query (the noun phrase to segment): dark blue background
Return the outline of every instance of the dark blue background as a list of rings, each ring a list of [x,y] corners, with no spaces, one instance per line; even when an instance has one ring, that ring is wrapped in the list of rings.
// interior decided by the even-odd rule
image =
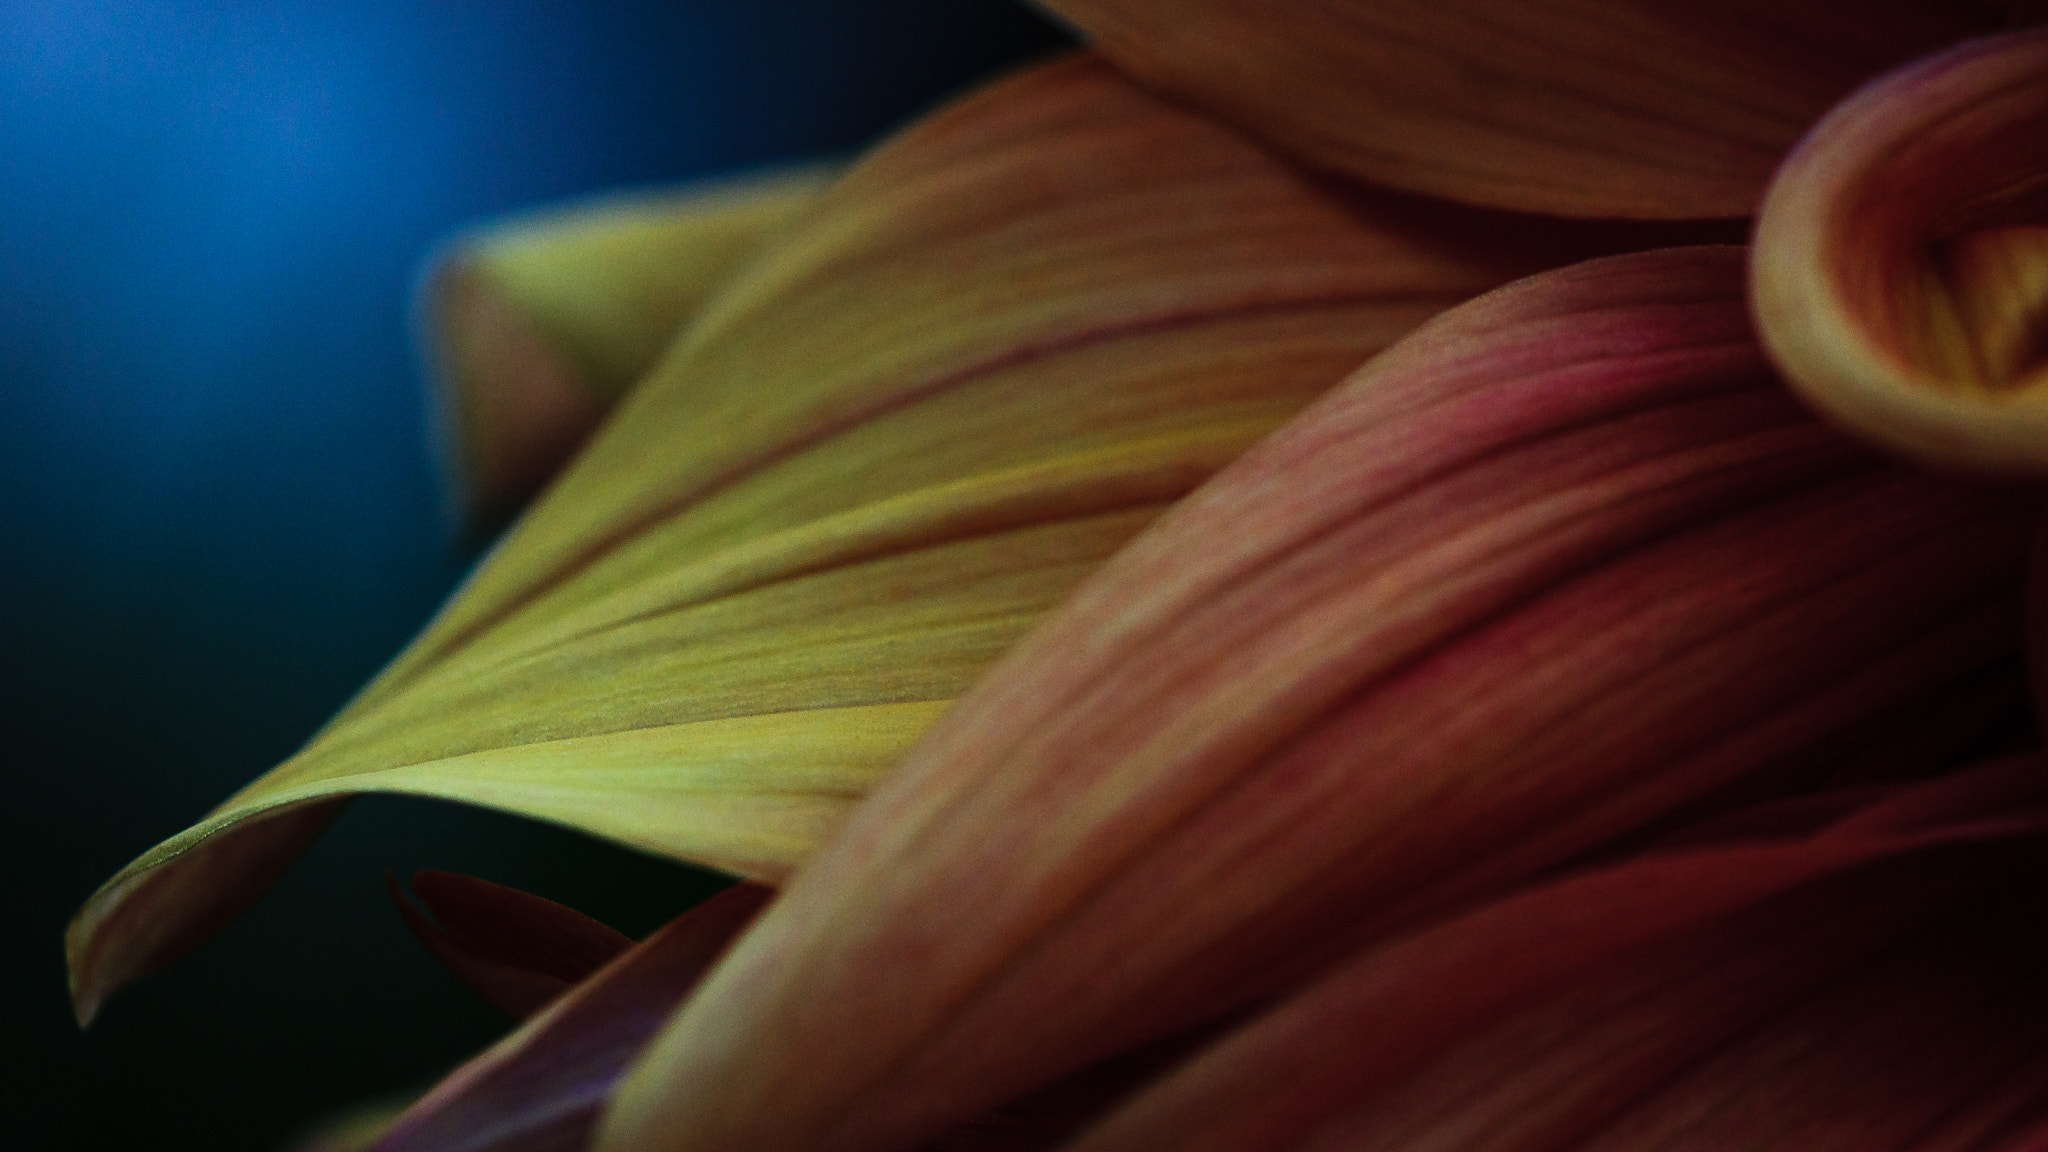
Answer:
[[[57,938],[76,904],[113,870],[287,754],[409,635],[466,562],[440,521],[405,323],[413,265],[438,235],[474,219],[556,198],[852,148],[977,77],[1060,42],[1042,19],[1004,0],[741,0],[647,3],[95,3],[7,0],[0,9],[0,596],[0,737],[5,744],[6,1032],[10,1053],[0,1143],[8,1147],[269,1149],[322,1111],[422,1084],[505,1027],[420,954],[383,901],[380,870],[449,867],[544,891],[640,932],[704,888],[704,878],[555,831],[440,804],[384,799],[361,802],[264,906],[194,957],[115,1000],[87,1037],[68,1021]]]

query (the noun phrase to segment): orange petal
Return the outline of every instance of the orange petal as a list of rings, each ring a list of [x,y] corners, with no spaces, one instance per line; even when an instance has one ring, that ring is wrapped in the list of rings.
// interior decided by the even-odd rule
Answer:
[[[1509,278],[1641,234],[1541,224],[1382,199],[1343,199],[1229,131],[1150,96],[1098,61],[1080,57],[1021,74],[939,112],[857,164],[792,232],[726,289],[407,652],[291,760],[125,870],[82,909],[69,938],[80,1007],[193,944],[254,899],[345,795],[387,790],[491,805],[770,882],[789,873],[999,653],[1160,511],[1380,349],[1441,308]]]
[[[1834,101],[1869,76],[1962,37],[1999,27],[2003,5],[1935,0],[1834,0],[1794,3],[1752,0],[1693,5],[1621,0],[1330,0],[1314,3],[1255,0],[1039,0],[1080,27],[1097,48],[1150,84],[1183,95],[1321,167],[1373,183],[1486,206],[1571,216],[1699,218],[1749,216],[1778,158]]]
[[[633,1073],[606,1125],[605,1149],[883,1149],[915,1142],[1089,1063],[1273,994],[1364,938],[1505,890],[1566,862],[1755,796],[1804,792],[1871,748],[1891,774],[1933,770],[2024,714],[2015,643],[2032,496],[1940,482],[1875,460],[1798,409],[1768,371],[1745,318],[1740,249],[1710,247],[1619,257],[1532,278],[1440,316],[1188,498],[1126,549],[962,700],[714,973]]]
[[[484,1053],[463,1065],[389,1125],[374,1152],[536,1152],[581,1150],[598,1111],[633,1054],[774,893],[760,886],[739,884],[688,911],[625,952]]]
[[[414,875],[411,887],[424,912],[405,897],[395,877],[386,877],[392,899],[408,927],[445,968],[500,1011],[523,1020],[633,945],[631,939],[606,925],[553,901],[465,875],[425,870]]]
[[[1756,315],[1767,346],[1797,390],[1832,420],[1888,448],[1940,466],[2033,474],[2048,472],[2048,130],[2048,29],[1976,41],[1871,83],[1829,115],[1789,158],[1772,186],[1757,228],[1753,288]]]
[[[1560,1149],[1925,1149],[2007,1147],[1975,1140],[2047,1125],[2048,936],[2040,930],[2036,894],[2044,871],[2048,765],[2031,756],[1896,792],[1809,836],[1655,854],[1532,890],[1402,941],[1366,951],[1149,1089],[1072,1148],[1077,1152],[1276,1152],[1298,1148]]]
[[[495,529],[552,478],[620,396],[646,372],[680,330],[755,252],[813,204],[831,176],[830,168],[812,167],[709,181],[662,193],[584,203],[489,226],[464,235],[438,256],[423,281],[420,309],[424,350],[437,387],[440,440],[453,496],[473,530]]]

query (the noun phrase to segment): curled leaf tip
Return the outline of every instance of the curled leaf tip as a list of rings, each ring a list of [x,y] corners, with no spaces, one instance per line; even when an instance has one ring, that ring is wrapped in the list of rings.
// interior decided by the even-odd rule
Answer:
[[[1824,119],[1784,164],[1769,192],[1757,227],[1752,274],[1753,306],[1765,343],[1793,386],[1828,418],[1877,443],[1935,466],[2000,473],[2048,475],[2048,130],[2048,30],[2031,30],[1974,41],[1897,71],[1865,87]]]

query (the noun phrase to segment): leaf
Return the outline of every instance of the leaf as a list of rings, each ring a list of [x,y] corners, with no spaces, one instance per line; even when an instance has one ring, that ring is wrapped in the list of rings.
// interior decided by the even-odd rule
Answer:
[[[412,890],[424,911],[407,899],[394,876],[385,876],[391,897],[408,928],[452,975],[513,1019],[524,1019],[633,945],[631,938],[566,906],[524,892],[455,873],[422,870],[412,877]]]
[[[547,1152],[581,1152],[590,1126],[620,1073],[645,1040],[774,893],[759,886],[742,883],[689,910],[619,956],[484,1053],[465,1064],[391,1124],[372,1152]]]
[[[1973,42],[1876,80],[1830,114],[1788,160],[1773,184],[1758,224],[1752,288],[1760,330],[1773,357],[1796,389],[1828,418],[1864,438],[1915,459],[1946,468],[2037,475],[2048,472],[2048,133],[2048,28]]]
[[[828,166],[813,166],[731,177],[633,197],[616,196],[502,222],[462,235],[435,258],[424,278],[418,308],[425,355],[435,382],[442,453],[453,496],[473,530],[496,528],[552,478],[620,397],[650,369],[670,342],[765,242],[789,228],[815,201],[834,173]]]
[[[1876,460],[1799,410],[1768,371],[1744,313],[1742,250],[1708,247],[1617,257],[1535,277],[1448,312],[1378,359],[1169,512],[1085,584],[948,714],[722,963],[634,1069],[607,1121],[600,1149],[883,1149],[910,1145],[1100,1059],[1256,1004],[1369,940],[1511,891],[1553,870],[1755,802],[1841,786],[1845,763],[1878,780],[1939,770],[2025,716],[2015,643],[2033,496],[1932,479]]]
[[[1073,1148],[1077,1152],[1170,1148],[1192,1152],[1347,1147],[1495,1149],[1927,1149],[2019,1146],[1975,1141],[2048,1129],[2048,1065],[2038,1054],[2048,1015],[2048,942],[2038,924],[2048,806],[2041,758],[2028,756],[1934,782],[1899,788],[1806,837],[1709,846],[1643,857],[1532,889],[1404,940],[1367,950],[1145,1091]]]
[[[1697,218],[1749,216],[1779,157],[1832,103],[1864,79],[1922,53],[1997,27],[2006,15],[2000,3],[1923,0],[1835,0],[1793,3],[1738,0],[1695,6],[1640,0],[1325,0],[1315,3],[1253,0],[1038,0],[1085,32],[1092,45],[1150,84],[1190,99],[1322,168],[1379,185],[1491,207],[1586,217]]]
[[[347,796],[370,790],[483,803],[772,883],[786,876],[996,656],[1160,511],[1388,343],[1443,307],[1525,271],[1642,237],[1338,196],[1231,133],[1141,92],[1097,61],[1081,57],[1024,73],[941,111],[857,164],[790,233],[727,287],[411,647],[296,756],[121,872],[79,912],[68,938],[76,1002],[85,1017],[118,984],[185,951],[255,899]]]

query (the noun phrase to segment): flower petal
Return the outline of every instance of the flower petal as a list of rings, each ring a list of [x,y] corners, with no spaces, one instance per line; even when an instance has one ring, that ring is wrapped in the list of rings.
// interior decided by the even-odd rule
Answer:
[[[2048,471],[2048,131],[2048,28],[1974,42],[1888,75],[1859,92],[1829,115],[1789,158],[1772,186],[1757,228],[1753,287],[1756,315],[1768,349],[1796,388],[1831,420],[1890,449],[1942,466],[2039,474]]]
[[[1759,0],[1690,5],[1620,0],[1341,0],[1314,3],[1256,0],[1039,0],[1080,27],[1097,48],[1147,82],[1189,98],[1321,167],[1384,186],[1487,206],[1571,216],[1701,218],[1749,216],[1778,158],[1835,100],[1870,75],[1971,34],[1995,29],[2004,15],[2001,4],[1922,0],[1832,0],[1789,4]]]
[[[70,937],[77,1000],[86,1010],[121,981],[182,951],[254,898],[343,796],[372,789],[456,798],[553,821],[770,882],[802,860],[989,662],[1156,514],[1379,349],[1440,308],[1525,271],[1635,237],[1336,196],[1233,134],[1143,93],[1098,61],[1081,57],[1022,74],[937,114],[853,168],[796,230],[723,293],[416,642],[297,756],[119,874],[78,916]]]
[[[497,526],[544,485],[595,428],[603,415],[655,362],[668,343],[760,246],[814,203],[834,170],[817,166],[720,179],[657,194],[584,203],[490,226],[461,237],[437,258],[424,279],[420,305],[422,335],[439,399],[439,430],[446,473],[466,519],[479,528]]]
[[[2038,1056],[2048,1013],[2048,947],[2036,914],[2048,819],[2047,764],[2035,755],[1895,792],[1809,837],[1707,847],[1639,859],[1537,888],[1392,945],[1369,949],[1141,1094],[1073,1148],[1078,1152],[1171,1148],[1184,1152],[1356,1147],[1459,1149],[1960,1148],[2008,1123],[2047,1124],[2048,1063]]]
[[[523,1020],[633,945],[631,938],[572,909],[537,896],[464,875],[435,871],[416,872],[411,887],[424,912],[405,897],[395,877],[386,877],[393,901],[408,927],[438,961],[467,986],[510,1017]]]
[[[693,908],[624,953],[490,1049],[464,1065],[394,1121],[375,1147],[376,1152],[580,1151],[598,1111],[632,1056],[774,893],[760,886],[741,884]]]
[[[1877,462],[1799,410],[1768,371],[1743,311],[1741,250],[1713,247],[1619,257],[1529,279],[1437,318],[1180,504],[1082,588],[952,711],[738,945],[635,1068],[604,1127],[601,1149],[881,1149],[914,1143],[1089,1063],[1269,997],[1366,938],[1502,891],[1585,855],[1756,797],[1805,792],[1872,748],[1892,774],[1930,771],[2025,714],[2015,648],[2032,496],[1937,481]],[[1999,701],[1988,715],[1951,711],[1956,698]]]
[[[377,1100],[355,1106],[317,1121],[288,1144],[284,1152],[367,1152],[378,1141],[389,1126],[411,1103],[410,1098]]]

